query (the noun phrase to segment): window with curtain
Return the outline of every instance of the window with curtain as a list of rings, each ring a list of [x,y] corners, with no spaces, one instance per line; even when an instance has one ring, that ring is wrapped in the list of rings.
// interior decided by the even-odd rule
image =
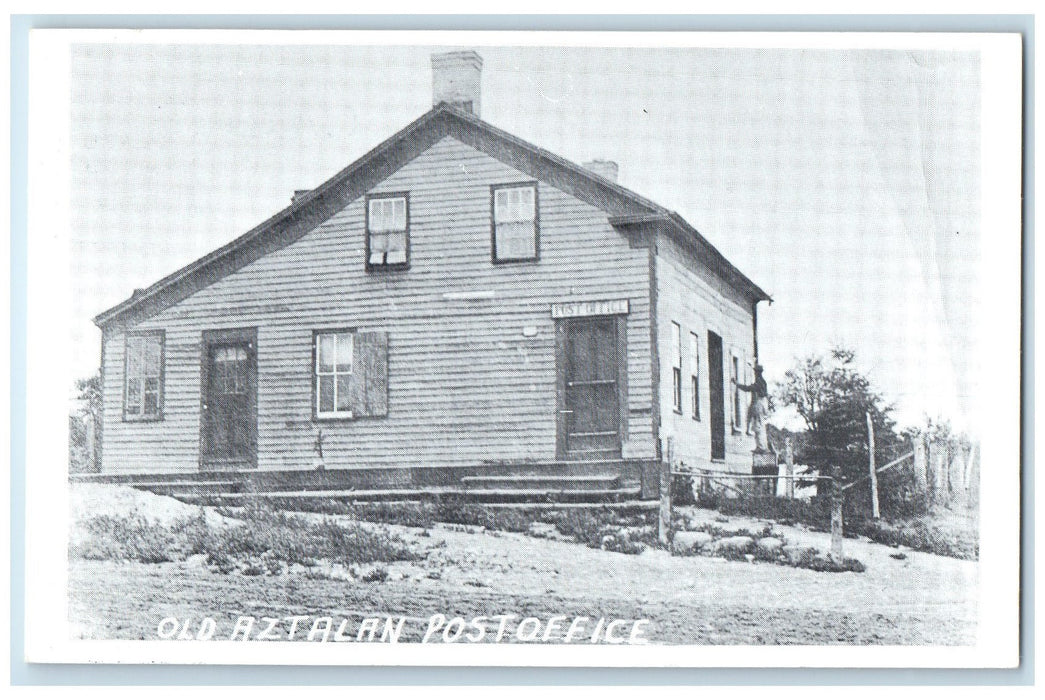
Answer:
[[[405,266],[408,262],[408,198],[404,193],[395,195],[374,195],[367,199],[367,266],[372,269]]]

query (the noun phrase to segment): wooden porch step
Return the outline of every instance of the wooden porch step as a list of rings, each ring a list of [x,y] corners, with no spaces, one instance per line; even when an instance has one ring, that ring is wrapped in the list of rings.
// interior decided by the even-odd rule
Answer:
[[[550,489],[542,488],[472,489],[451,488],[403,489],[271,491],[248,493],[231,492],[223,493],[173,493],[173,497],[192,503],[219,503],[227,505],[236,505],[251,498],[266,500],[312,500],[317,499],[343,501],[416,501],[447,496],[460,496],[462,501],[487,503],[527,501],[540,502],[615,502],[639,499],[640,489],[605,488],[601,489]]]
[[[478,489],[547,490],[612,490],[619,487],[621,479],[616,473],[605,475],[520,475],[498,476],[466,476],[461,478],[461,483],[471,492]]]
[[[228,480],[224,481],[160,481],[131,483],[126,484],[135,488],[161,494],[170,495],[175,491],[182,492],[187,491],[205,491],[210,492],[216,489],[223,491],[237,490],[241,486],[241,482]]]

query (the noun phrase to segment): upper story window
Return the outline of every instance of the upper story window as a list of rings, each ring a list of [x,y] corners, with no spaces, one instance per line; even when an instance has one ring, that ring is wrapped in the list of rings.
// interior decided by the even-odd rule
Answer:
[[[127,335],[126,342],[124,394],[124,420],[158,420],[162,418],[163,376],[163,356],[164,334],[161,330],[146,333]]]
[[[492,187],[492,253],[494,262],[534,261],[538,259],[538,238],[537,193],[535,184],[511,185],[498,185]]]
[[[406,193],[372,194],[367,199],[366,234],[367,269],[393,269],[407,266],[409,261],[409,198]]]

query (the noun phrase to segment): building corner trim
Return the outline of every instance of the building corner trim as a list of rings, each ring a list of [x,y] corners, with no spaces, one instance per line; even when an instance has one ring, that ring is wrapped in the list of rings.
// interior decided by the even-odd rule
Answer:
[[[657,230],[650,230],[648,247],[649,255],[650,317],[650,350],[652,394],[652,431],[656,460],[660,461],[662,457],[660,434],[661,420],[661,402],[660,369],[658,334],[658,312],[657,261]]]

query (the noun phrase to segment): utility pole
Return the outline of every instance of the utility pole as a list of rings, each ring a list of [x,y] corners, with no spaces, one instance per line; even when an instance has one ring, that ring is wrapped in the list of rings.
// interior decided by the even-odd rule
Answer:
[[[866,412],[866,416],[868,431],[869,455],[869,466],[871,487],[872,503],[872,515],[875,520],[880,519],[879,497],[876,466],[875,459],[875,445],[873,424],[870,412]]]
[[[672,484],[672,469],[674,458],[674,439],[669,436],[666,440],[666,453],[660,465],[660,503],[658,539],[662,545],[670,544],[671,536],[672,500],[671,496]]]
[[[831,557],[840,564],[844,559],[843,550],[843,502],[844,498],[841,481],[841,469],[834,466],[831,470],[831,503],[832,507],[831,522]]]

